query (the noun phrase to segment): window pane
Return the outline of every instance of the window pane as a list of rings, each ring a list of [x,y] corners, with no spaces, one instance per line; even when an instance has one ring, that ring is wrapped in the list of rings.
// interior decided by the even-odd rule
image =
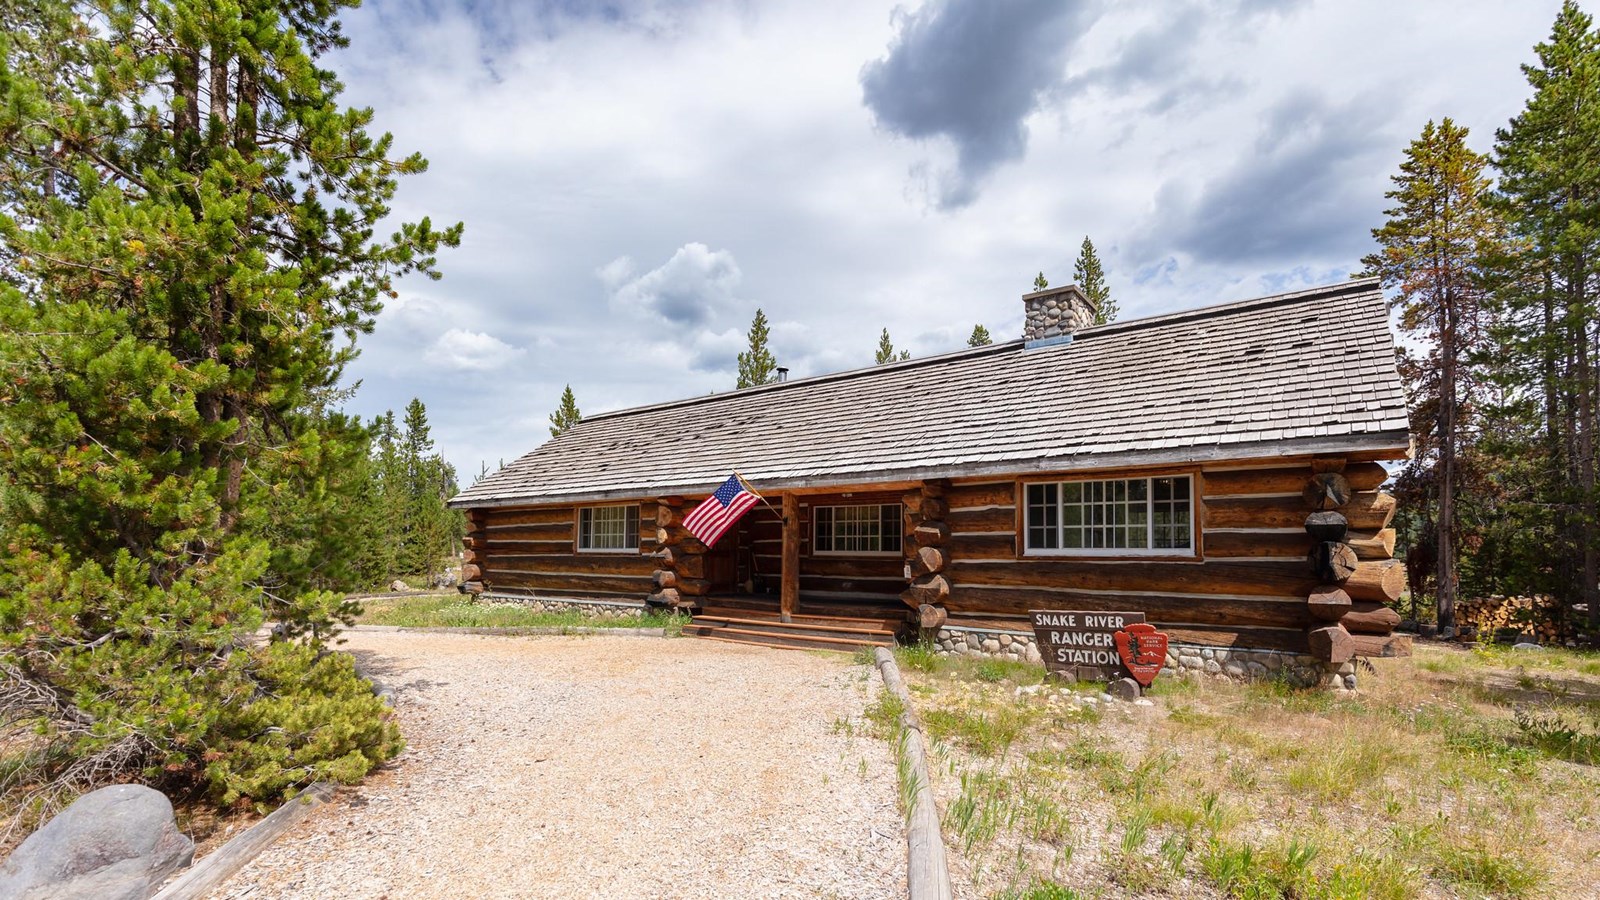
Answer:
[[[584,507],[579,513],[579,549],[594,550],[619,550],[636,549],[638,545],[638,517],[639,511],[637,506]]]

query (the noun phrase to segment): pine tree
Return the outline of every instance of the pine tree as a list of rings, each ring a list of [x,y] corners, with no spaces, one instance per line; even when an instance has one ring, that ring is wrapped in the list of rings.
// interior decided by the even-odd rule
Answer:
[[[318,637],[345,612],[343,596],[312,590],[274,595],[312,580],[299,562],[280,573],[271,530],[250,527],[255,484],[301,462],[338,467],[355,438],[321,412],[398,276],[417,271],[436,278],[434,253],[459,241],[460,226],[436,231],[427,219],[376,229],[388,216],[398,176],[425,171],[421,157],[392,158],[390,137],[367,134],[373,112],[339,105],[339,80],[320,65],[324,53],[345,43],[335,16],[340,4],[216,4],[199,0],[132,0],[111,6],[71,0],[0,4],[0,372],[0,476],[4,481],[0,558],[0,623],[9,680],[26,682],[29,702],[5,714],[32,722],[47,747],[7,773],[2,787],[27,784],[43,804],[103,780],[132,777],[201,783],[218,801],[269,800],[291,786],[319,779],[353,780],[398,750],[398,734],[345,655],[325,652]],[[252,641],[265,610],[294,617],[288,635],[309,629],[305,640]],[[295,516],[326,513],[286,503]]]
[[[1385,225],[1372,232],[1381,249],[1363,259],[1368,274],[1380,276],[1400,313],[1401,328],[1427,349],[1420,359],[1412,355],[1402,367],[1412,404],[1412,432],[1419,437],[1419,452],[1409,464],[1400,484],[1410,487],[1432,520],[1423,533],[1431,538],[1411,562],[1414,577],[1431,569],[1439,628],[1454,628],[1459,576],[1457,559],[1461,533],[1457,510],[1463,479],[1463,459],[1470,450],[1478,372],[1468,359],[1480,352],[1487,336],[1484,281],[1479,262],[1494,253],[1504,239],[1499,220],[1485,204],[1491,184],[1484,174],[1489,159],[1466,146],[1467,131],[1447,118],[1437,125],[1430,120],[1409,148],[1386,198],[1394,202]]]
[[[1033,283],[1033,289],[1035,292],[1045,290],[1049,287],[1049,283],[1041,270],[1037,275]]]
[[[974,325],[972,332],[967,341],[967,347],[974,347],[985,346],[993,343],[990,335],[986,328],[981,324]]]
[[[1600,629],[1600,501],[1596,494],[1597,426],[1596,322],[1600,320],[1596,281],[1600,276],[1600,139],[1600,34],[1574,1],[1566,0],[1557,16],[1549,40],[1534,47],[1539,62],[1521,67],[1534,93],[1508,127],[1497,131],[1493,160],[1500,173],[1499,203],[1518,248],[1497,263],[1504,343],[1496,354],[1501,382],[1524,403],[1539,410],[1539,432],[1526,435],[1525,450],[1539,450],[1544,462],[1528,508],[1553,512],[1543,553],[1555,566],[1555,590],[1568,604],[1587,603],[1590,627]]]
[[[558,437],[580,422],[582,418],[581,413],[576,403],[574,394],[569,383],[565,387],[557,409],[549,415],[551,437]]]
[[[1104,277],[1102,266],[1091,240],[1087,235],[1082,242],[1079,255],[1074,264],[1074,280],[1081,291],[1095,306],[1096,311],[1094,325],[1102,325],[1114,321],[1119,313],[1119,308],[1112,298]]]
[[[883,328],[875,355],[875,364],[884,364],[895,361],[902,361],[910,359],[911,353],[907,350],[896,351],[890,338],[887,328]]]
[[[769,325],[763,311],[758,308],[748,333],[748,349],[737,356],[738,370],[737,389],[773,383],[777,378],[777,361],[768,349]]]
[[[454,550],[453,543],[459,531],[455,521],[461,514],[449,509],[445,502],[455,493],[454,470],[435,452],[425,407],[419,398],[413,398],[406,408],[400,453],[403,476],[401,534],[399,554],[402,573],[431,578],[441,570],[444,561]]]

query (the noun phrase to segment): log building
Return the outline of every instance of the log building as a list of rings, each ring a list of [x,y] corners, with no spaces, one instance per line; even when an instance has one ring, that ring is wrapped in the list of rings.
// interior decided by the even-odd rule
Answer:
[[[1405,586],[1403,567],[1392,558],[1394,505],[1380,461],[1404,459],[1409,451],[1407,412],[1383,297],[1375,280],[1360,281],[1090,328],[1094,309],[1075,285],[1027,294],[1024,339],[947,354],[592,416],[454,498],[470,518],[464,590],[502,595],[630,601],[696,611],[696,624],[721,636],[804,646],[882,638],[900,626],[1024,635],[1033,609],[1134,610],[1187,646],[1285,651],[1330,661],[1409,652],[1388,606]],[[681,528],[685,514],[735,470],[767,498],[709,549]]]

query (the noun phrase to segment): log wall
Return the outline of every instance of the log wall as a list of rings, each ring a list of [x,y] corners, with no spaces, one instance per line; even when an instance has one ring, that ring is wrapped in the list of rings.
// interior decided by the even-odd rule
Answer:
[[[578,552],[576,548],[577,506],[487,509],[470,511],[468,564],[473,566],[484,591],[535,596],[564,596],[638,600],[652,591],[656,561],[651,557],[656,549],[656,511],[654,502],[640,503],[639,548],[634,552]]]
[[[1368,602],[1359,625],[1369,632],[1383,626],[1370,610],[1395,584],[1385,545],[1392,550],[1392,533],[1383,533],[1393,512],[1392,499],[1376,490],[1387,475],[1377,463],[1301,462],[1249,467],[1128,474],[1190,474],[1196,477],[1197,554],[1187,558],[1023,556],[1021,543],[1020,489],[1018,480],[955,480],[945,492],[948,599],[943,602],[950,625],[1030,631],[1029,610],[1042,608],[1141,611],[1176,642],[1308,652],[1311,632],[1330,625],[1313,615],[1309,598],[1326,584],[1310,558],[1315,543],[1304,527],[1308,514],[1328,503],[1325,490],[1347,485],[1343,507],[1358,544],[1335,554],[1352,566],[1343,583]],[[1317,481],[1324,468],[1342,472],[1338,485]]]

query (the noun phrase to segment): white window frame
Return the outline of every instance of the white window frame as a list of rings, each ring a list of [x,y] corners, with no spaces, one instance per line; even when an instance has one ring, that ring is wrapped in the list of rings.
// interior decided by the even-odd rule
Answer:
[[[904,516],[904,506],[898,503],[871,503],[867,504],[847,504],[813,507],[812,516],[811,539],[812,554],[816,556],[891,557],[898,558],[902,556],[904,544],[903,526],[899,526]],[[840,536],[836,529],[838,523],[837,510],[872,509],[877,511],[877,517],[881,530],[884,520],[885,508],[894,508],[893,520],[898,527],[892,533],[900,545],[891,550],[857,550],[819,549],[818,530],[821,526],[822,511],[827,510],[835,529],[831,536],[830,544],[837,544]],[[880,547],[883,541],[884,532],[878,535]]]
[[[1195,492],[1197,480],[1193,473],[1172,473],[1158,475],[1093,479],[1079,478],[1060,480],[1024,482],[1020,500],[1022,506],[1021,539],[1025,557],[1197,557],[1198,505]],[[1146,547],[1061,547],[1063,530],[1068,527],[1065,522],[1064,486],[1071,484],[1129,482],[1146,481],[1145,498]],[[1186,478],[1188,486],[1188,546],[1154,548],[1155,514],[1154,480]],[[1058,547],[1032,547],[1033,530],[1031,518],[1034,506],[1030,501],[1029,488],[1038,485],[1056,485],[1056,526]]]
[[[574,547],[577,553],[616,554],[637,554],[640,548],[639,523],[640,504],[609,504],[603,505],[578,507],[575,523]],[[622,527],[621,538],[625,543],[628,535],[629,511],[632,511],[633,532],[634,540],[632,546],[612,547],[601,547],[585,546],[585,539],[593,540],[594,532],[594,517],[599,511],[622,510]],[[587,514],[590,518],[590,525],[586,535],[584,519]]]

